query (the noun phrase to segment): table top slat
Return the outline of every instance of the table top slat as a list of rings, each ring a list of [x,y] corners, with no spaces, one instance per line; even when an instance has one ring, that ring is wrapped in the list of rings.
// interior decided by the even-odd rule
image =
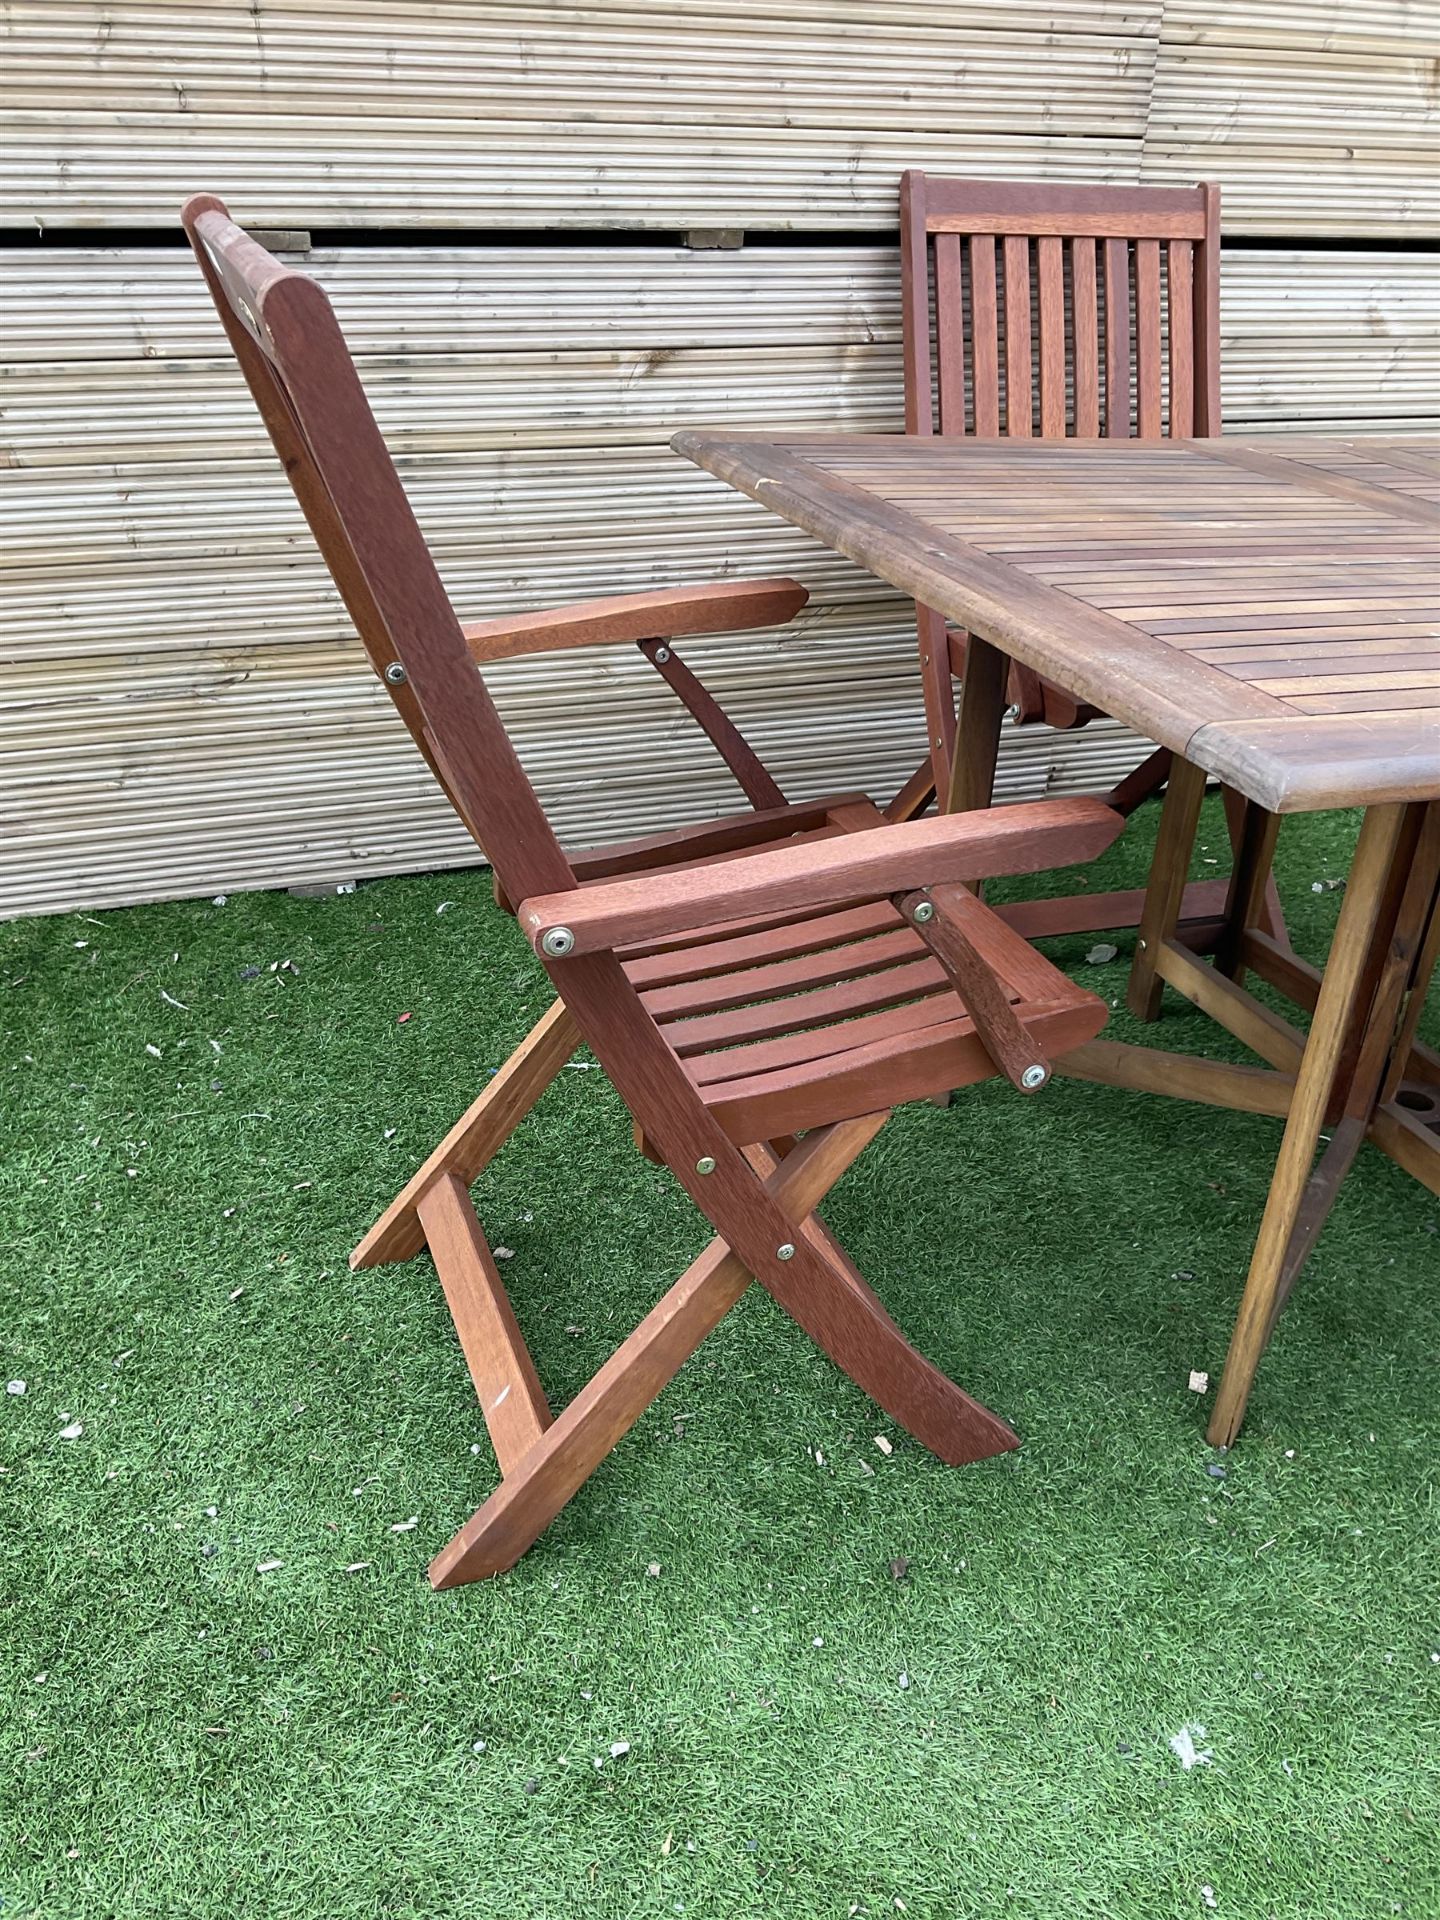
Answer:
[[[1440,799],[1440,444],[1408,438],[1322,435],[1161,441],[1056,440],[690,432],[675,435],[675,449],[932,608],[1079,696],[1225,778],[1271,810],[1293,811],[1398,799]]]

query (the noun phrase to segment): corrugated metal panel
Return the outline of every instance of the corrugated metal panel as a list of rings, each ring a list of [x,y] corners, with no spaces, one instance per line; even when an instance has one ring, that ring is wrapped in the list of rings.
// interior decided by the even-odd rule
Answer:
[[[276,227],[892,229],[901,167],[1080,180],[1221,178],[1230,233],[1378,235],[1436,229],[1434,13],[1404,0],[990,0],[589,0],[12,0],[0,17],[0,223],[91,229],[172,222],[181,197],[199,185],[225,192],[242,220]],[[3,664],[0,755],[15,830],[0,861],[1,912],[447,863],[470,853],[371,681],[228,361],[188,259],[178,253],[44,250],[0,256]],[[885,589],[664,449],[682,423],[899,425],[898,302],[889,248],[699,254],[633,249],[424,248],[325,252],[312,262],[337,299],[457,604],[470,615],[677,580],[791,569],[811,584],[815,602],[795,631],[697,647],[797,795],[856,778],[883,792],[919,756],[919,708],[907,612]],[[1435,262],[1415,255],[1236,254],[1225,261],[1225,404],[1232,425],[1420,426],[1436,409]],[[541,660],[496,675],[526,756],[568,835],[583,841],[728,805],[729,780],[637,661],[591,655],[557,673]],[[1113,727],[1058,740],[1032,731],[1008,744],[1008,791],[1097,780],[1136,752]]]
[[[1015,130],[1014,123],[945,135],[879,131],[844,137],[806,128],[724,132],[585,127],[566,121],[467,125],[461,135],[453,124],[183,115],[162,129],[140,114],[70,123],[58,156],[56,122],[50,115],[15,113],[0,137],[0,224],[91,227],[171,224],[185,194],[200,188],[221,193],[249,225],[688,229],[697,226],[833,230],[894,227],[897,178],[905,166],[924,165],[937,172],[1076,180],[1134,179],[1139,141],[1051,138]]]
[[[898,338],[899,302],[894,253],[887,247],[697,251],[649,246],[587,246],[579,250],[427,245],[421,248],[351,247],[310,253],[304,267],[319,274],[344,314],[347,335],[357,353],[590,349],[611,342],[712,347],[783,345],[817,339],[864,345],[876,337]],[[188,251],[86,248],[82,255],[62,250],[9,255],[0,288],[7,360],[65,359],[214,356],[220,336]],[[74,304],[71,297],[83,277],[87,298]]]
[[[15,107],[76,116],[140,114],[206,120],[263,113],[320,125],[331,119],[409,124],[477,120],[505,123],[589,122],[646,129],[695,126],[948,133],[953,128],[957,87],[972,94],[967,120],[1004,130],[1015,117],[1046,133],[1138,136],[1142,128],[1156,13],[1137,31],[1081,31],[1060,7],[1047,21],[1012,13],[986,23],[971,9],[934,12],[926,22],[857,22],[835,11],[822,31],[777,6],[770,18],[740,18],[714,3],[638,12],[627,4],[594,6],[487,4],[438,9],[351,0],[342,8],[293,0],[258,15],[246,4],[199,6],[152,4],[15,6],[8,9],[13,51],[7,72]],[[1022,55],[1044,49],[1043,76]]]
[[[881,247],[694,253],[679,249],[341,249],[314,253],[305,261],[334,297],[391,441],[404,452],[657,442],[688,418],[767,420],[778,405],[879,431],[899,425],[899,294],[894,252]],[[103,419],[107,459],[182,458],[190,451],[265,452],[255,412],[226,358],[188,253],[123,251],[0,254],[0,319],[10,363],[0,444],[12,465],[93,463],[93,421]],[[1222,321],[1226,414],[1248,420],[1273,410],[1292,418],[1362,405],[1371,417],[1434,411],[1440,344],[1440,257],[1423,254],[1289,250],[1229,252],[1223,262]],[[736,350],[745,349],[743,383],[733,382]]]
[[[16,913],[449,864],[474,857],[365,666],[253,416],[188,256],[175,252],[33,251],[0,254],[1,328],[17,356],[3,383],[0,470],[0,766],[8,831],[0,861],[0,910]],[[335,249],[311,257],[346,323],[457,605],[470,617],[672,581],[793,570],[812,587],[813,607],[786,633],[687,646],[797,798],[841,781],[886,793],[918,760],[922,742],[909,611],[879,584],[665,449],[681,421],[840,423],[881,431],[900,424],[896,260],[888,247],[731,252],[529,248]],[[1434,404],[1436,261],[1418,255],[1239,253],[1225,259],[1226,400],[1235,423],[1281,423],[1316,405],[1313,370],[1324,369],[1325,424],[1404,426]],[[730,782],[658,681],[633,655],[605,653],[497,670],[496,691],[562,831],[575,844],[694,818],[734,804]],[[1064,737],[1028,729],[1008,739],[1002,790],[1012,794],[1100,783],[1135,760],[1134,742],[1113,726]]]
[[[26,803],[12,809],[11,841],[29,876],[23,902],[7,893],[7,903],[29,911],[474,862],[475,852],[376,696],[347,663],[297,649],[256,664],[237,648],[202,686],[186,670],[171,676],[126,671],[94,681],[85,724],[21,694],[13,707],[19,751],[0,750],[8,782],[28,772]],[[914,765],[923,743],[911,670],[913,638],[898,607],[892,622],[823,607],[779,648],[771,641],[693,643],[686,652],[749,730],[794,795],[857,783],[882,791],[897,758]],[[584,821],[586,841],[707,816],[738,804],[727,778],[638,657],[592,658],[561,681],[541,663],[495,673],[494,690],[562,831]],[[1055,783],[1061,759],[1039,730],[1016,732],[1001,784],[1008,796],[1038,793]],[[1086,741],[1085,771],[1091,781],[1134,764],[1134,744],[1113,726]],[[123,766],[116,769],[116,736],[123,738]]]
[[[1440,256],[1416,253],[1268,250],[1231,253],[1223,258],[1221,315],[1224,416],[1231,427],[1367,417],[1370,422],[1422,423],[1440,412]]]

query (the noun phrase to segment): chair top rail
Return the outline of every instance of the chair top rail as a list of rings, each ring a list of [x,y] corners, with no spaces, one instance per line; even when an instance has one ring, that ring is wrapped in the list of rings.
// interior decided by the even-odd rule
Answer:
[[[904,177],[910,193],[922,195],[926,232],[943,233],[1143,239],[1147,238],[1204,240],[1212,225],[1205,184],[1187,188],[1064,186],[1040,182],[1010,182],[931,175],[912,169]]]

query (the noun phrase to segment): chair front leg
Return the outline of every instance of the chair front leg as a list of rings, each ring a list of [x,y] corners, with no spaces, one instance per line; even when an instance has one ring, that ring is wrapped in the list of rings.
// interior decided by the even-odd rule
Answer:
[[[508,1569],[527,1551],[666,1385],[706,1335],[716,1327],[747,1288],[752,1276],[721,1242],[712,1243],[526,1453],[506,1473],[492,1495],[430,1565],[430,1580],[437,1590],[459,1585]]]
[[[785,1297],[772,1286],[766,1288],[831,1359],[885,1411],[947,1465],[966,1465],[1018,1447],[1021,1440],[1005,1422],[963,1390],[927,1358],[905,1336],[848,1255],[815,1213],[800,1228],[830,1275],[828,1286]],[[747,1149],[762,1166],[768,1149]]]
[[[353,1270],[408,1260],[420,1251],[426,1240],[419,1213],[419,1202],[438,1181],[453,1173],[468,1189],[546,1090],[582,1042],[579,1030],[562,1001],[556,1001],[355,1248],[348,1262]]]

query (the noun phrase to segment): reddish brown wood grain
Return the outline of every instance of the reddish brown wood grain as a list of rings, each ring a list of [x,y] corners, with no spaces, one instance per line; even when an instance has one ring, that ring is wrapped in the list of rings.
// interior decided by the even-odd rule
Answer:
[[[661,642],[678,632],[774,623],[798,610],[804,591],[787,580],[652,594],[463,628],[452,610],[324,294],[248,241],[215,200],[200,199],[185,216],[208,283],[281,457],[376,668],[533,937],[569,928],[545,962],[559,999],[356,1250],[356,1265],[404,1256],[422,1235],[432,1250],[503,1470],[502,1483],[431,1568],[441,1586],[502,1569],[523,1552],[754,1276],[851,1377],[943,1460],[959,1464],[1016,1444],[1011,1430],[947,1379],[907,1340],[812,1211],[825,1191],[883,1124],[893,1101],[935,1093],[1095,1034],[1106,1015],[1102,1001],[1067,981],[969,893],[946,896],[935,951],[873,894],[1090,857],[1112,839],[1119,820],[1095,801],[1054,801],[887,827],[867,800],[785,806],[765,770]],[[630,1110],[640,1148],[670,1172],[715,1230],[715,1240],[569,1406],[553,1421],[467,1189],[583,1039]],[[759,806],[750,816],[568,860],[516,756],[474,661],[512,652],[639,640],[703,723]],[[1027,277],[1007,290],[1007,322],[1028,310]],[[1007,342],[1017,396],[1031,381]]]
[[[1175,437],[1189,437],[1194,429],[1194,381],[1195,343],[1193,305],[1193,252],[1190,243],[1172,241],[1167,248],[1167,287],[1169,306],[1169,430]]]
[[[925,216],[926,175],[920,170],[909,170],[902,174],[900,185],[900,230],[903,364],[906,432],[927,434],[933,431],[933,398],[930,347],[930,313],[928,243]]]
[[[999,361],[995,240],[992,234],[974,231],[968,241],[972,326],[972,366],[974,431],[981,436],[999,433]]]
[[[1217,337],[1211,305],[1195,313],[1191,249],[1207,234],[1218,234],[1219,195],[1207,189],[1064,188],[1045,184],[948,179],[911,170],[901,181],[901,249],[907,432],[933,434],[932,394],[938,384],[940,434],[998,436],[1003,429],[1014,438],[1088,437],[1100,433],[1102,338],[1106,362],[1105,432],[1115,437],[1156,437],[1164,431],[1160,249],[1181,266],[1171,288],[1170,432],[1193,432],[1197,323],[1212,344]],[[956,766],[954,677],[965,673],[966,634],[957,632],[942,650],[943,621],[921,602],[917,610],[932,781],[943,802],[961,780],[987,802],[990,787]],[[1104,710],[1014,659],[1009,665],[1005,702],[1020,725],[1039,720],[1060,728],[1084,726]],[[1135,406],[1131,404],[1130,246],[1135,248]],[[1107,313],[1102,331],[1096,244],[1101,243]],[[968,259],[970,301],[968,336],[963,302],[962,261]],[[1212,306],[1219,288],[1208,266],[1202,295]],[[1069,318],[1066,313],[1066,251],[1069,255]],[[931,322],[932,259],[934,326],[933,368]],[[1004,380],[1000,370],[1003,304]]]
[[[590,849],[571,855],[573,870],[581,880],[728,857],[745,849],[825,829],[829,811],[835,805],[865,798],[854,793],[770,809],[759,809]]]
[[[1201,189],[1204,211],[1203,229],[1195,247],[1194,298],[1196,321],[1194,365],[1194,433],[1200,436],[1218,436],[1222,431],[1219,313],[1219,282],[1221,239],[1219,186],[1207,182]]]
[[[1049,183],[958,178],[930,175],[926,177],[926,220],[931,231],[958,230],[1009,233],[1198,239],[1205,233],[1207,213],[1203,188],[1072,186]]]
[[[1162,431],[1162,326],[1159,241],[1139,238],[1135,244],[1135,327],[1137,382],[1137,429],[1140,438],[1158,438]]]
[[[639,649],[658,671],[711,741],[745,796],[757,810],[771,810],[785,807],[785,796],[768,769],[715,698],[666,641],[641,640]]]
[[[1129,281],[1129,247],[1125,239],[1111,238],[1105,241],[1103,256],[1105,330],[1105,433],[1108,438],[1129,438],[1131,430],[1131,315]]]
[[[1078,437],[1099,435],[1100,427],[1099,317],[1095,241],[1090,238],[1076,238],[1071,245],[1075,432]]]
[[[651,591],[461,625],[471,656],[480,664],[521,654],[590,645],[612,645],[698,633],[737,631],[786,623],[807,603],[808,591],[792,579],[708,583],[701,586]]]
[[[465,1185],[454,1173],[445,1173],[426,1191],[418,1204],[419,1217],[440,1278],[500,1468],[504,1473],[524,1456],[552,1422],[548,1404]]]
[[[1045,236],[1036,242],[1038,294],[1041,435],[1050,438],[1063,438],[1066,430],[1066,341],[1063,240],[1056,236]]]
[[[1385,466],[1387,443],[1354,436],[1057,442],[794,434],[783,439],[677,436],[676,445],[968,631],[970,672],[982,641],[1230,782],[1271,813],[1429,796],[1440,779],[1440,586],[1435,567],[1440,505],[1413,491],[1414,468]]]
[[[899,903],[902,913],[920,928],[922,938],[957,991],[988,1057],[1018,1091],[1034,1093],[1051,1071],[1031,1032],[1012,1006],[1008,982],[1002,980],[983,951],[984,934],[994,917],[974,894],[959,886],[940,886],[910,896]],[[916,909],[927,907],[933,916],[921,924]]]
[[[1005,346],[1006,382],[1006,431],[1011,437],[1029,438],[1032,433],[1032,369],[1030,267],[1030,242],[1024,235],[1012,234],[1004,238]]]
[[[966,431],[966,384],[961,245],[960,235],[937,236],[934,249],[936,354],[940,407],[940,431],[946,434]],[[924,258],[922,253],[917,271],[924,272]]]
[[[547,932],[564,927],[573,936],[566,955],[605,951],[678,928],[781,905],[820,905],[867,891],[899,892],[914,886],[1036,870],[1091,859],[1115,839],[1120,819],[1101,803],[1078,797],[893,824],[799,849],[782,847],[702,868],[605,882],[557,896],[534,895],[521,902],[517,918],[538,951]]]
[[[913,1100],[994,1077],[995,1064],[968,1015],[953,1020],[888,1040],[873,1041],[822,1060],[803,1063],[786,1072],[712,1084],[703,1089],[708,1110],[733,1139],[749,1140],[757,1127],[773,1126],[781,1133],[809,1128],[821,1112],[862,1112],[879,1085],[904,1087],[904,1099]],[[1097,1035],[1107,1014],[1103,1004],[1079,1004],[1068,998],[1058,1005],[1036,1004],[1026,1007],[1025,1023],[1041,1056],[1060,1055]]]

